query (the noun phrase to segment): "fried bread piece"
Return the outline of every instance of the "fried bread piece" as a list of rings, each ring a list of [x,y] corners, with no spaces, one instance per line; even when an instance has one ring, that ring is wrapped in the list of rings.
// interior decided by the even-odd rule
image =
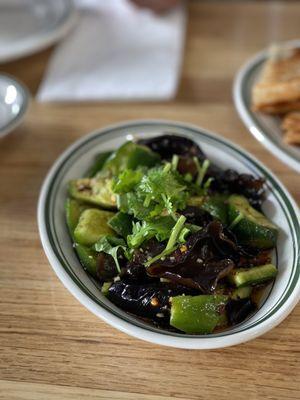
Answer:
[[[284,132],[284,142],[291,145],[300,145],[300,112],[291,112],[286,115],[283,120],[282,124],[282,128]]]
[[[273,114],[281,114],[291,111],[300,110],[300,49],[294,49],[296,50],[283,51],[277,50],[275,55],[273,54],[266,62],[263,68],[260,79],[253,87],[252,98],[253,109],[256,111],[260,111]]]

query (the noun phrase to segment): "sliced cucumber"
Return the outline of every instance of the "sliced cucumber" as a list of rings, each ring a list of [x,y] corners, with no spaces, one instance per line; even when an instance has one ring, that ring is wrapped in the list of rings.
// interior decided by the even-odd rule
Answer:
[[[104,177],[99,177],[95,178],[84,178],[76,180],[69,181],[69,192],[70,196],[78,200],[88,202],[88,203],[97,205],[104,208],[111,209],[116,208],[116,198],[112,190],[112,179]]]
[[[276,244],[278,233],[278,228],[265,217],[264,215],[253,208],[245,197],[237,195],[231,195],[228,200],[228,219],[232,230],[236,235],[237,238],[240,243],[248,245],[252,247],[261,248],[273,248]]]
[[[192,197],[188,198],[187,203],[188,206],[201,207],[205,201],[205,197],[203,196],[190,196]]]
[[[148,147],[134,143],[134,142],[129,141],[124,144],[115,152],[108,158],[103,167],[103,171],[109,171],[113,176],[117,175],[126,168],[131,169],[135,169],[140,166],[144,166],[151,167],[157,164],[160,160],[160,156],[149,149]]]
[[[133,218],[131,215],[121,212],[117,212],[108,222],[108,224],[116,233],[125,238],[132,233],[132,226]]]
[[[250,286],[243,286],[237,288],[232,292],[231,296],[230,296],[232,300],[237,300],[246,298],[250,297],[252,291],[252,287]]]
[[[277,271],[276,267],[272,264],[266,264],[266,265],[254,267],[249,269],[244,269],[242,268],[233,270],[228,277],[229,281],[236,286],[239,287],[258,284],[274,279],[277,275]]]
[[[85,209],[80,216],[78,223],[74,231],[74,238],[76,242],[82,245],[90,246],[96,243],[102,236],[114,234],[113,230],[109,227],[107,223],[114,215],[114,213],[107,211],[95,209]]]
[[[228,296],[220,295],[209,295],[187,296],[176,296],[172,298],[171,307],[171,312],[170,325],[184,332],[192,334],[207,334],[213,332],[216,326],[223,325],[226,321],[226,317],[224,312],[225,306],[228,300]]]
[[[107,296],[109,292],[109,289],[113,282],[104,282],[101,289],[101,293],[105,296]]]
[[[94,177],[96,174],[102,170],[103,166],[108,158],[111,156],[112,152],[113,151],[106,151],[108,152],[99,153],[96,157],[93,164],[92,165],[88,171],[86,176],[90,177]]]
[[[81,214],[88,206],[74,199],[68,198],[65,203],[66,219],[67,225],[71,236],[74,238],[74,231],[78,223],[79,218]]]
[[[95,278],[97,278],[97,253],[93,250],[88,248],[88,247],[80,245],[81,244],[76,243],[75,245],[75,249],[79,259],[81,263],[85,270],[86,270]]]

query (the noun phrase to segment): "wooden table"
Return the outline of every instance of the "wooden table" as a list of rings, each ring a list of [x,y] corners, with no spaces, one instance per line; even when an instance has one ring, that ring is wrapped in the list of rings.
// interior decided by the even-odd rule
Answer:
[[[152,345],[127,336],[106,324],[87,311],[62,285],[52,270],[42,250],[37,230],[36,207],[40,187],[47,171],[58,155],[75,140],[93,129],[124,120],[139,118],[164,118],[190,122],[215,131],[246,148],[273,170],[299,202],[300,198],[299,176],[265,150],[247,131],[239,119],[233,105],[231,96],[232,80],[237,69],[248,57],[274,40],[295,38],[299,35],[300,5],[295,2],[203,2],[191,1],[189,8],[190,16],[181,84],[176,100],[166,103],[129,103],[119,104],[97,103],[75,104],[39,104],[33,101],[25,121],[15,132],[0,142],[0,261],[1,265],[0,286],[0,398],[5,400],[18,399],[104,399],[165,400],[173,398],[188,399],[300,399],[300,307],[298,306],[282,324],[264,336],[251,342],[231,348],[211,351],[196,351],[180,350]],[[14,75],[25,82],[35,94],[52,49],[28,58],[2,66],[1,70]]]

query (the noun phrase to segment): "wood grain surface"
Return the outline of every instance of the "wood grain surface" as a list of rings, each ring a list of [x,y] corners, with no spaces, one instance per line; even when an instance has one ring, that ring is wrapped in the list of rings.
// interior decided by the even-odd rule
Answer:
[[[52,270],[42,250],[37,230],[36,207],[40,187],[47,171],[58,155],[75,140],[92,130],[116,122],[137,118],[164,118],[190,122],[218,132],[225,137],[241,145],[266,164],[285,184],[299,204],[300,196],[300,177],[264,149],[247,131],[239,119],[233,105],[231,93],[233,77],[240,65],[251,55],[275,40],[292,39],[300,36],[300,2],[278,1],[237,2],[191,1],[189,5],[189,21],[182,77],[178,95],[174,101],[163,103],[127,103],[39,104],[33,100],[23,125],[0,142],[0,396],[3,400],[22,399],[119,399],[147,400],[188,399],[300,399],[300,306],[298,305],[286,320],[270,332],[251,342],[230,348],[210,351],[191,351],[155,346],[127,336],[98,319],[84,308],[62,285]],[[34,96],[52,51],[50,49],[28,58],[0,66],[0,70],[14,75],[27,84]]]

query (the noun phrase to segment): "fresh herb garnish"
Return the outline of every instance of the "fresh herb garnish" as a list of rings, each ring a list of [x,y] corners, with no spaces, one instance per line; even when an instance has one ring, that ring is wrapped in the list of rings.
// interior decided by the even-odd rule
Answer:
[[[126,193],[132,191],[136,185],[140,182],[143,176],[145,171],[141,169],[134,170],[128,169],[126,169],[116,178],[113,184],[113,191],[118,194]]]
[[[159,241],[163,241],[168,239],[175,224],[176,223],[172,217],[162,217],[149,221],[145,221],[133,223],[132,234],[127,237],[127,242],[129,247],[134,248],[138,247],[145,241],[150,239],[154,237]]]
[[[137,178],[138,170],[136,174],[125,172],[118,176],[117,187],[117,194],[122,193],[118,197],[118,205],[121,211],[132,214],[138,219],[152,218],[162,216],[172,215],[175,220],[174,216],[177,210],[185,208],[188,196],[187,188],[178,178],[177,174],[171,170],[171,164],[169,162],[163,166],[155,167],[148,170],[138,182]],[[126,192],[126,188],[131,189]],[[121,193],[120,186],[123,189]],[[135,185],[131,184],[135,181]]]
[[[196,185],[197,185],[201,187],[203,182],[203,180],[208,169],[210,164],[210,161],[206,159],[202,164],[201,166],[197,157],[194,157],[193,159],[197,167],[198,173],[198,175],[196,181]]]
[[[186,219],[182,214],[179,219],[177,221],[171,232],[171,234],[167,244],[164,250],[159,254],[154,257],[153,257],[146,261],[144,265],[148,267],[156,261],[160,259],[162,259],[171,253],[175,250],[179,241],[180,235],[183,229],[187,229],[184,226]]]
[[[127,253],[127,249],[125,241],[123,239],[113,236],[108,235],[103,237],[94,245],[95,250],[98,252],[103,252],[112,256],[115,262],[118,272],[120,273],[121,271],[118,259],[118,252],[121,248],[123,250],[125,255]]]

